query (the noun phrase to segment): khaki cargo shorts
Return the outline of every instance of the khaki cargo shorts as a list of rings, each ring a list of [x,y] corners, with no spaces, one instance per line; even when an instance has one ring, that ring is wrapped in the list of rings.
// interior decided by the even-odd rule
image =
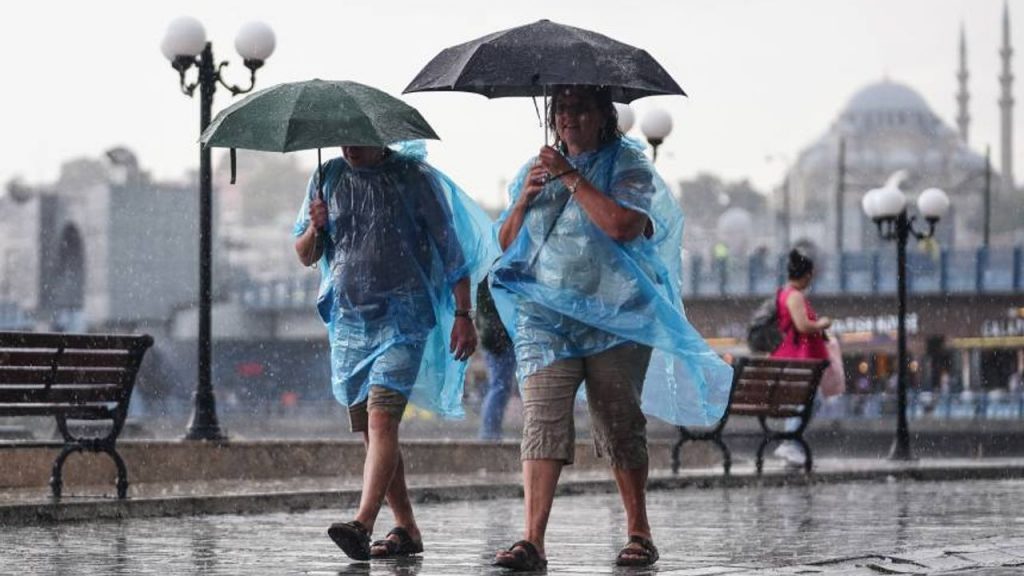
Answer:
[[[363,402],[349,407],[350,431],[355,432],[367,432],[369,428],[369,410],[383,410],[400,422],[408,401],[407,398],[401,393],[387,387],[372,385],[369,391],[367,400]]]
[[[647,467],[646,419],[641,410],[641,393],[652,351],[650,347],[634,343],[626,343],[589,357],[558,360],[528,377],[523,387],[524,424],[521,456],[522,460],[545,459],[559,460],[566,464],[572,464],[575,450],[575,429],[573,409],[578,388],[584,381],[595,444],[599,455],[608,453],[612,466],[626,470]]]

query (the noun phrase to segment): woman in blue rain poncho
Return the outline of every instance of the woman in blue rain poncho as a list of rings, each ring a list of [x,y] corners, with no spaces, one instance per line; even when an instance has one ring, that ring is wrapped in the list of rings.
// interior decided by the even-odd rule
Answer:
[[[505,253],[491,272],[493,292],[514,339],[524,406],[522,451],[526,514],[524,539],[496,556],[496,564],[516,569],[537,569],[545,564],[544,535],[560,470],[573,460],[575,438],[572,414],[577,390],[584,380],[597,451],[608,455],[626,512],[628,542],[615,561],[621,565],[650,565],[658,559],[646,514],[645,491],[648,469],[644,412],[675,424],[710,424],[720,419],[728,399],[732,373],[685,319],[679,294],[682,215],[678,205],[637,144],[625,138],[617,131],[617,116],[608,90],[581,86],[555,89],[549,118],[557,141],[524,167],[510,189],[510,205],[499,221],[498,239]]]
[[[422,540],[409,502],[398,438],[398,425],[408,400],[441,415],[455,417],[462,416],[461,400],[466,363],[478,340],[470,317],[471,291],[498,253],[489,234],[490,220],[455,184],[408,148],[405,152],[373,147],[343,147],[343,157],[327,162],[322,171],[324,198],[316,196],[321,172],[313,175],[294,229],[296,254],[304,265],[320,264],[321,285],[317,308],[328,329],[331,351],[332,388],[338,401],[348,406],[352,431],[362,433],[367,446],[363,492],[354,521],[334,523],[327,533],[350,557],[362,560],[422,552]],[[385,497],[395,515],[396,527],[383,539],[371,544],[369,537]]]

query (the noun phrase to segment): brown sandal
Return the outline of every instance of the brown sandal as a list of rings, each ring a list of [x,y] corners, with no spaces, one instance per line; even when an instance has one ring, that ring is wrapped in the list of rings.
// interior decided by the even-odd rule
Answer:
[[[384,539],[375,541],[370,544],[370,556],[375,559],[388,558],[418,554],[423,552],[423,546],[422,541],[418,542],[412,539],[407,530],[401,527],[394,527],[387,535]],[[375,553],[373,548],[384,548],[383,553]],[[393,535],[398,539],[390,539]]]
[[[626,546],[621,549],[616,559],[616,565],[621,566],[629,566],[640,567],[653,565],[658,560],[659,556],[658,550],[650,539],[639,535],[631,535]],[[634,544],[640,545],[638,547],[632,545]]]
[[[369,532],[361,522],[354,520],[350,522],[341,522],[332,524],[328,530],[328,535],[334,542],[341,549],[351,558],[356,560],[365,561],[370,559],[370,543]]]
[[[510,569],[514,571],[534,571],[543,570],[547,565],[547,560],[542,557],[535,545],[530,542],[525,540],[521,540],[509,547],[507,551],[503,551],[498,554],[507,554],[504,556],[496,556],[494,565]]]

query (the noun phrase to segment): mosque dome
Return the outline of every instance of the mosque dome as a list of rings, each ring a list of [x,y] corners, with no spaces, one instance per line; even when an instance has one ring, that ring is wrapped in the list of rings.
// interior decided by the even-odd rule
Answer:
[[[867,85],[855,92],[823,135],[803,149],[788,174],[791,213],[798,224],[793,233],[811,238],[829,238],[833,231],[842,231],[845,249],[860,249],[878,244],[873,225],[865,222],[860,210],[860,199],[866,191],[879,186],[896,170],[908,172],[907,190],[919,190],[926,187],[941,187],[954,199],[957,226],[944,226],[941,240],[951,244],[952,229],[956,227],[956,237],[970,243],[975,222],[967,223],[968,216],[977,213],[980,194],[979,175],[984,172],[985,159],[966,145],[956,131],[942,121],[918,91],[904,84],[886,79]],[[837,190],[842,190],[842,200],[837,199]],[[841,184],[838,174],[843,173]]]
[[[925,100],[918,92],[906,85],[886,79],[867,86],[858,91],[850,100],[838,117],[841,132],[859,134],[898,131],[910,131],[926,138],[932,138],[951,132],[931,109]]]
[[[906,85],[886,79],[880,82],[866,86],[857,92],[850,100],[845,109],[846,113],[889,111],[899,110],[931,113],[931,110],[921,95],[913,89]]]

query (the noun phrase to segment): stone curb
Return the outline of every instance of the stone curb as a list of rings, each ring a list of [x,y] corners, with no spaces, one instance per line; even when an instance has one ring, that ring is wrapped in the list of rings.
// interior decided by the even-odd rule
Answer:
[[[359,498],[359,490],[311,490],[267,493],[136,498],[124,500],[110,498],[66,499],[60,502],[34,503],[0,505],[0,526],[29,525],[75,521],[219,514],[244,514],[305,511],[356,506]],[[767,471],[759,479],[751,470],[725,477],[718,471],[685,472],[681,476],[651,475],[649,490],[667,490],[729,488],[827,484],[887,480],[940,481],[965,480],[999,480],[1024,478],[1024,461],[1006,464],[983,462],[971,465],[909,464],[898,466],[891,464],[856,470],[823,470],[809,476],[781,471]],[[411,496],[416,503],[433,503],[522,497],[522,486],[518,483],[475,482],[467,477],[465,484],[411,488]],[[571,495],[613,493],[617,488],[612,480],[565,479],[559,484],[558,495]]]

